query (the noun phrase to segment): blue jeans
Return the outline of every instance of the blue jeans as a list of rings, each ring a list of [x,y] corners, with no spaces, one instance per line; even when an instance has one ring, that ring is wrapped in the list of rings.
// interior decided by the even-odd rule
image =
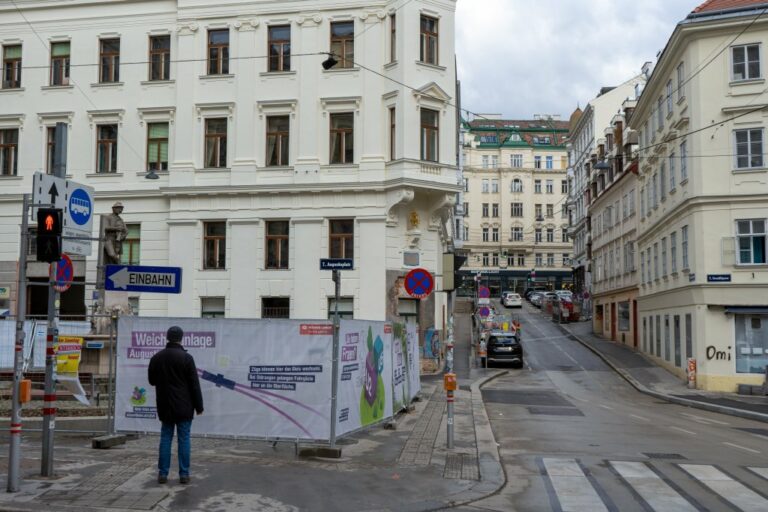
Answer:
[[[162,423],[159,451],[158,468],[159,475],[167,476],[170,470],[171,456],[171,449],[175,427],[178,437],[178,450],[179,476],[189,476],[191,449],[190,435],[192,420],[175,423]]]

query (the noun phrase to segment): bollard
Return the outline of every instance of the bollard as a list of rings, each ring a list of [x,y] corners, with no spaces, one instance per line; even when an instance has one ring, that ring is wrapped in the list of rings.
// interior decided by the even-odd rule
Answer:
[[[454,449],[454,392],[457,388],[457,384],[456,375],[453,373],[446,373],[444,376],[444,388],[447,394],[447,449]]]
[[[687,370],[688,378],[688,389],[696,389],[696,383],[697,363],[695,358],[688,358]]]

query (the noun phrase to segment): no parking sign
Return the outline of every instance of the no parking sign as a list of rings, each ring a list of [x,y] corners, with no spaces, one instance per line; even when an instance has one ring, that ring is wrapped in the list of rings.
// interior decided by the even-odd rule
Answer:
[[[57,270],[53,287],[58,292],[63,293],[69,289],[73,280],[74,274],[73,262],[68,255],[64,254],[63,253],[57,265]]]
[[[405,278],[405,289],[410,296],[420,299],[427,297],[434,290],[434,278],[430,272],[422,268],[417,268],[410,271]]]

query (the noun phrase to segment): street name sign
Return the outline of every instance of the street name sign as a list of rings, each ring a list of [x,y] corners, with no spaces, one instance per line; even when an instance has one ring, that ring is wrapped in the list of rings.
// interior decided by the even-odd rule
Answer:
[[[707,282],[731,282],[731,274],[708,274],[707,277]]]
[[[182,278],[182,269],[177,267],[132,266],[121,265],[107,265],[105,273],[105,291],[124,291],[158,293],[177,294],[181,293]]]
[[[39,172],[33,174],[33,206],[51,206],[62,210],[63,214],[62,245],[62,251],[71,254],[86,256],[91,255],[91,241],[67,239],[67,237],[91,238],[93,228],[94,188],[79,183]]]
[[[325,259],[320,259],[320,270],[354,270],[353,259],[335,258],[327,258]]]

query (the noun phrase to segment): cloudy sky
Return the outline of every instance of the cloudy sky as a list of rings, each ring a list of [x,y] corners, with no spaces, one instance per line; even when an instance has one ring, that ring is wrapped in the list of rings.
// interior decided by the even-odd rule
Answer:
[[[559,114],[566,120],[578,102],[582,106],[597,94],[601,86],[618,84],[637,74],[645,61],[654,60],[657,53],[663,48],[677,23],[704,0],[458,0],[456,19],[456,37],[459,77],[462,83],[463,107],[477,113],[500,113],[509,118],[530,118],[535,114]]]

